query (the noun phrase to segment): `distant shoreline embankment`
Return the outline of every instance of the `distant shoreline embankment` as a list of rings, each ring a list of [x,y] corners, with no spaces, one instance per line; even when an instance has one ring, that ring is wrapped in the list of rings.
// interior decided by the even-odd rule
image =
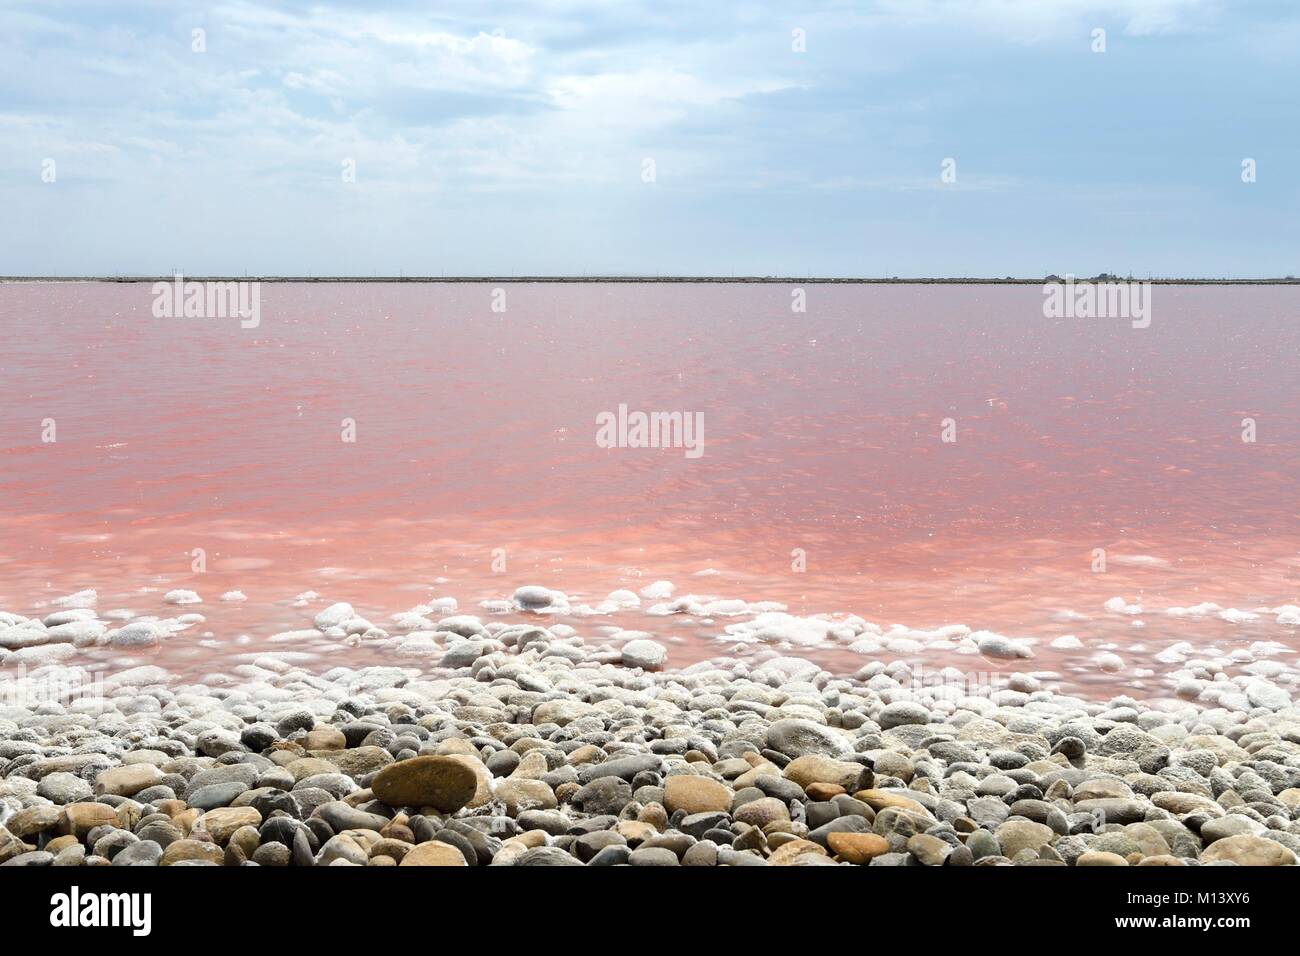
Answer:
[[[413,283],[436,284],[492,283],[679,284],[834,284],[857,285],[1035,285],[1065,281],[1066,277],[1052,276],[1033,278],[943,277],[882,278],[817,276],[623,276],[619,275],[563,276],[288,276],[247,275],[239,276],[195,275],[182,278],[197,282],[228,282],[251,281],[271,283]],[[1213,286],[1298,285],[1300,280],[1294,277],[1229,279],[1223,278],[1141,278],[1104,275],[1091,277],[1068,277],[1077,284],[1142,282],[1157,285],[1209,285]],[[142,283],[173,282],[176,275],[159,276],[0,276],[0,283]]]

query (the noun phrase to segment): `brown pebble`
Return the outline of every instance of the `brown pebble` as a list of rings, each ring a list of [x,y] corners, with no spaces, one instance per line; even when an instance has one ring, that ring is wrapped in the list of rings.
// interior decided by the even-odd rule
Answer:
[[[568,802],[571,798],[581,787],[575,782],[570,781],[558,785],[555,789],[555,794],[558,802],[563,803]]]
[[[593,745],[585,745],[576,749],[569,754],[566,761],[573,766],[577,766],[584,765],[603,758],[605,754],[600,748]]]
[[[219,865],[224,861],[225,855],[221,848],[211,842],[193,839],[175,841],[166,848],[159,864],[166,867],[182,860],[206,860]],[[91,857],[85,862],[90,863]]]
[[[65,806],[63,820],[59,826],[61,832],[69,833],[80,839],[96,826],[104,825],[119,826],[115,809],[107,804],[92,802],[81,802]]]
[[[654,827],[661,832],[668,828],[669,818],[666,810],[660,803],[649,803],[643,807],[637,818],[641,822],[647,823]]]
[[[795,860],[802,856],[809,855],[825,857],[827,851],[818,844],[811,841],[791,837],[774,851],[768,859],[768,866],[783,866],[793,864]]]
[[[376,857],[383,856],[392,859],[396,862],[400,862],[405,855],[413,848],[410,843],[384,838],[377,841],[370,846],[368,852],[372,862]]]
[[[124,829],[133,830],[138,824],[142,814],[142,806],[134,801],[126,801],[118,807],[116,815],[119,827]]]
[[[187,809],[187,805],[184,800],[176,799],[159,801],[155,805],[157,811],[166,815],[171,818]]]
[[[828,846],[841,860],[856,864],[865,864],[875,857],[889,852],[889,843],[884,837],[875,834],[844,832],[832,832],[827,835]]]
[[[829,800],[833,797],[847,792],[845,788],[837,784],[822,782],[814,782],[809,784],[805,791],[811,800],[820,802]]]
[[[402,824],[390,823],[382,828],[380,832],[381,836],[385,838],[399,841],[404,843],[413,844],[416,842],[414,834],[410,828]]]
[[[251,858],[260,843],[260,835],[258,829],[250,824],[239,828],[231,835],[229,843],[238,847],[243,853],[246,858]]]

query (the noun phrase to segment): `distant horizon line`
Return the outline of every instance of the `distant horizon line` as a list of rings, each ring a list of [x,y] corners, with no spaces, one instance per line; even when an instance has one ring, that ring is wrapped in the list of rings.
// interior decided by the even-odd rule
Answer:
[[[426,284],[485,283],[641,283],[688,284],[728,283],[739,284],[899,284],[1036,285],[1070,280],[1077,283],[1138,282],[1162,285],[1292,285],[1300,283],[1295,276],[1263,278],[1152,277],[1143,278],[1105,274],[1091,276],[1051,275],[1040,277],[938,277],[758,276],[621,275],[617,274],[595,275],[440,276],[420,275],[375,276],[204,275],[178,274],[163,275],[0,276],[0,283],[48,283],[65,282],[144,283],[173,282],[179,277],[186,281],[203,282],[332,283],[421,283]]]

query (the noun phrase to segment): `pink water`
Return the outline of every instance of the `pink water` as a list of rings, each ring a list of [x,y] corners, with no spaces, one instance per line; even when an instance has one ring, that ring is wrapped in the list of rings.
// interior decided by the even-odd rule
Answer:
[[[507,311],[492,311],[492,284],[263,284],[260,327],[242,330],[237,319],[155,319],[149,284],[0,285],[0,609],[35,615],[59,594],[95,587],[100,607],[163,615],[198,610],[217,639],[302,628],[325,602],[347,599],[375,623],[434,596],[456,596],[463,612],[535,582],[595,604],[612,590],[671,580],[678,592],[784,602],[792,613],[853,612],[875,623],[927,628],[955,622],[1037,640],[1033,664],[1092,694],[1133,686],[1131,676],[1103,674],[1046,646],[1062,633],[1143,655],[1177,639],[1228,649],[1267,639],[1300,648],[1298,632],[1263,611],[1300,598],[1300,375],[1300,290],[1294,287],[1155,287],[1151,327],[1135,330],[1126,319],[1045,319],[1038,286],[809,286],[807,314],[793,313],[787,285],[505,284]],[[679,449],[598,448],[595,417],[623,403],[635,410],[703,412],[705,455],[691,460]],[[732,652],[716,639],[725,623],[627,613],[573,623],[653,629],[671,639],[673,665]],[[1163,608],[1207,602],[1260,614],[1242,623],[1171,618]],[[844,669],[865,663],[855,652],[824,648],[799,651]],[[205,603],[181,610],[161,603],[166,588],[193,588]],[[177,666],[196,653],[185,635],[155,652]],[[1103,610],[1116,595],[1144,607],[1141,616]],[[292,597],[311,588],[323,599],[296,609]],[[942,419],[955,419],[957,442],[940,441]],[[342,419],[356,420],[356,443],[341,441]],[[43,419],[55,419],[57,442],[41,442]],[[1241,441],[1245,417],[1256,419],[1257,441]],[[191,571],[194,548],[206,550],[206,572]],[[1106,573],[1091,570],[1095,548],[1107,551]],[[247,593],[244,604],[216,600],[231,588]],[[792,550],[806,552],[806,571],[792,571]],[[506,572],[493,572],[493,549],[504,549]]]

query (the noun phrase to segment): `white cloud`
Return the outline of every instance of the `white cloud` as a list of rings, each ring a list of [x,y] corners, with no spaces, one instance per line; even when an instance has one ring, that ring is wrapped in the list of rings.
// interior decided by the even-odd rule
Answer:
[[[997,274],[1051,268],[1090,244],[1135,269],[1154,268],[1143,247],[1196,272],[1183,244],[1199,227],[1187,219],[1190,177],[1211,175],[1191,162],[1207,109],[1252,150],[1291,148],[1293,133],[1264,117],[1283,114],[1295,66],[1282,39],[1298,35],[1284,15],[1222,18],[1216,3],[1187,0],[882,0],[857,4],[818,0],[796,11],[764,2],[732,8],[674,0],[619,3],[567,0],[494,9],[495,23],[471,0],[372,6],[358,0],[226,0],[210,7],[186,0],[118,5],[49,0],[34,13],[0,5],[0,139],[0,196],[17,226],[0,239],[0,255],[38,271],[57,255],[47,236],[61,235],[95,262],[122,262],[140,249],[152,254],[136,268],[166,268],[176,244],[274,269],[287,253],[320,268],[308,243],[373,236],[362,251],[386,268],[432,249],[427,223],[436,219],[454,254],[479,245],[498,267],[573,259],[576,246],[590,249],[580,266],[658,270],[646,257],[722,272],[766,241],[773,272],[794,257],[801,267],[855,273],[885,256],[895,272],[910,258],[940,272],[949,254],[963,273],[995,258]],[[1093,91],[1094,130],[1081,136],[1053,118],[1075,95],[1090,28],[1100,20],[1144,59],[1115,57]],[[1253,206],[1234,254],[1250,269],[1293,270],[1267,218],[1295,218],[1283,202]],[[113,220],[147,208],[159,221],[186,222],[196,206],[239,235],[234,243],[212,228],[165,239],[140,229],[136,247],[106,236]],[[1207,88],[1193,112],[1184,89],[1209,69],[1225,76],[1239,62],[1259,80],[1251,110],[1233,111],[1231,85]],[[1147,41],[1208,25],[1222,27],[1221,41],[1189,58],[1186,40]],[[59,161],[58,187],[41,186],[38,163],[47,155]],[[961,163],[957,184],[940,183],[938,163],[949,155]],[[639,181],[643,158],[655,158],[660,179],[652,189]],[[1196,239],[1216,263],[1226,254],[1217,234]],[[808,53],[790,51],[793,26],[808,28]],[[1040,240],[1045,212],[1071,230]],[[190,52],[190,29],[207,29],[207,53]],[[340,183],[342,158],[357,160],[357,183]],[[1136,63],[1159,83],[1124,76]],[[998,239],[988,240],[991,215],[999,219]],[[1132,121],[1143,137],[1117,136]]]
[[[946,26],[956,29],[977,28],[1023,42],[1034,42],[1076,31],[1085,39],[1089,28],[1119,25],[1124,33],[1136,36],[1202,29],[1219,17],[1220,3],[1216,0],[879,0],[872,13],[909,25]]]

